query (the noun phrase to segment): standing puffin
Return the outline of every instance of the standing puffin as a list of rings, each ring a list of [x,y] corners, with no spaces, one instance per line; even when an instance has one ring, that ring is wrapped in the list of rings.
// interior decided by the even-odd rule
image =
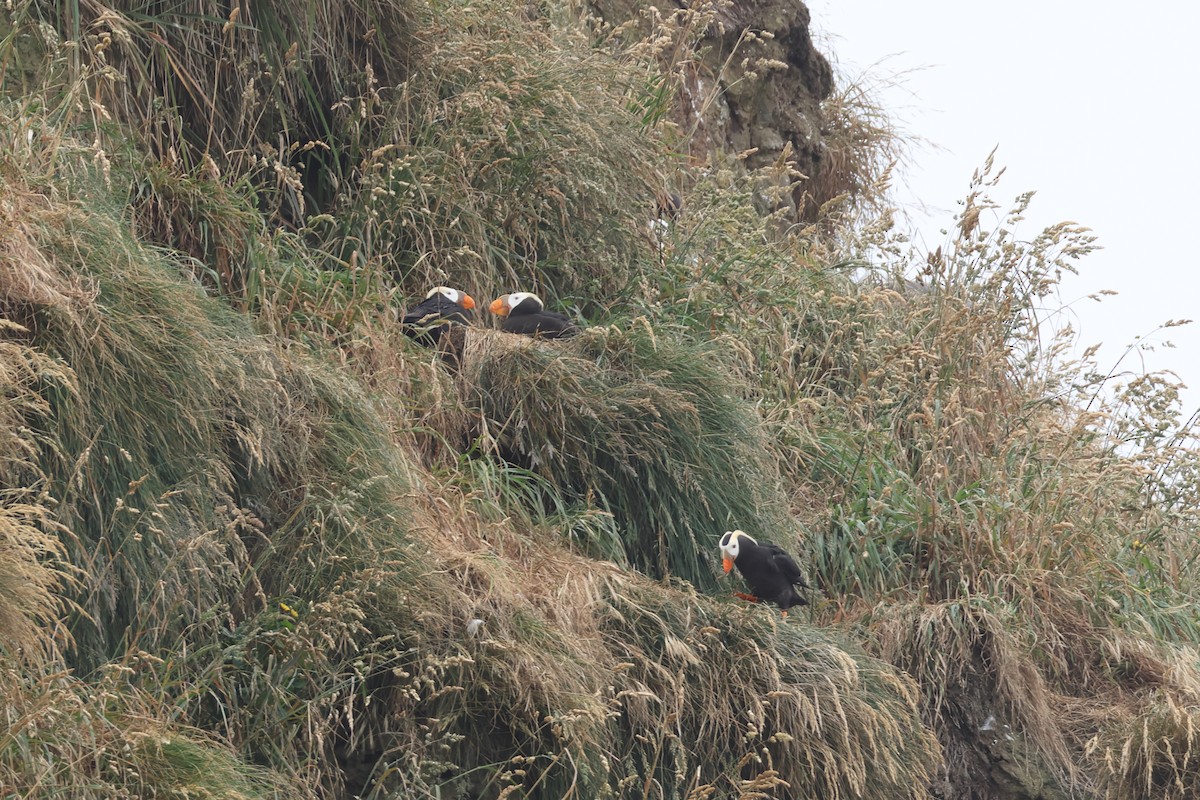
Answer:
[[[469,324],[475,304],[474,298],[459,290],[439,285],[430,290],[423,301],[406,313],[402,319],[402,325],[406,335],[423,345],[432,346],[438,343],[444,331],[452,324]]]
[[[796,591],[795,586],[808,587],[796,562],[779,545],[759,543],[741,530],[725,532],[720,541],[724,572],[728,574],[736,566],[754,594],[734,593],[739,597],[753,602],[766,601],[773,602],[779,606],[784,617],[788,610],[792,606],[808,604],[806,600]]]
[[[530,335],[539,335],[546,338],[564,338],[576,335],[580,329],[565,315],[545,310],[542,300],[530,292],[516,292],[502,296],[491,303],[490,311],[504,318],[501,324],[501,330],[511,333]]]

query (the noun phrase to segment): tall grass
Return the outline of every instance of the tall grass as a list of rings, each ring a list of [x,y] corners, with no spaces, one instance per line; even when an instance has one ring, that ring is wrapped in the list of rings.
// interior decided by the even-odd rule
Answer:
[[[92,665],[122,649],[121,631],[149,628],[178,633],[177,625],[198,615],[229,588],[216,566],[223,563],[227,576],[237,576],[245,553],[236,536],[231,536],[211,503],[212,495],[227,497],[232,472],[222,456],[224,436],[238,436],[228,421],[239,387],[238,338],[221,329],[224,312],[213,308],[211,317],[197,306],[198,289],[183,282],[158,257],[139,246],[94,203],[86,213],[77,202],[45,207],[45,197],[30,190],[23,195],[22,224],[9,226],[3,233],[38,278],[27,285],[10,281],[5,288],[9,316],[28,332],[27,343],[62,366],[72,382],[44,388],[45,415],[54,425],[39,438],[39,460],[57,507],[55,518],[71,534],[64,539],[72,562],[84,568],[75,633],[81,663]]]
[[[651,126],[626,100],[637,91],[641,66],[591,48],[580,27],[509,2],[428,4],[386,0],[347,7],[275,4],[231,11],[202,1],[166,8],[134,3],[62,6],[27,0],[15,14],[26,39],[35,22],[60,41],[79,39],[69,58],[48,47],[42,69],[61,74],[113,157],[136,163],[134,203],[146,237],[194,256],[191,268],[206,287],[255,308],[280,297],[269,264],[282,231],[303,234],[309,267],[292,266],[293,288],[317,301],[334,299],[343,314],[365,303],[354,291],[345,296],[338,286],[365,269],[375,287],[422,294],[432,284],[451,283],[480,295],[521,288],[556,296],[594,297],[623,286],[636,252],[645,246],[640,232],[664,181],[657,166],[664,158]]]
[[[553,15],[500,1],[439,6],[426,57],[403,86],[394,107],[372,107],[385,121],[386,133],[356,168],[362,188],[342,203],[341,231],[368,260],[379,259],[408,288],[449,281],[483,296],[510,287],[539,292],[548,297],[597,298],[623,286],[636,252],[644,245],[639,235],[661,181],[657,166],[662,160],[653,132],[625,99],[638,83],[635,69],[590,48],[577,26],[560,24]]]
[[[5,699],[5,732],[0,738],[0,779],[10,797],[61,796],[79,798],[146,797],[280,798],[287,796],[308,796],[301,784],[290,785],[269,772],[240,760],[231,748],[199,730],[186,728],[167,720],[159,699],[130,685],[125,671],[115,669],[87,684],[62,671],[38,675],[22,674],[7,666],[0,670],[0,695]]]
[[[252,333],[250,324],[188,280],[186,266],[133,240],[100,176],[80,164],[90,153],[63,147],[52,171],[7,181],[1,294],[13,342],[5,346],[30,364],[45,365],[29,388],[28,424],[36,426],[23,450],[26,468],[6,467],[13,497],[38,489],[30,512],[10,503],[11,518],[42,525],[21,549],[5,548],[4,572],[31,580],[6,606],[13,646],[32,653],[66,637],[28,627],[59,611],[56,589],[72,600],[70,665],[88,680],[135,659],[130,691],[154,690],[157,727],[177,716],[221,733],[227,745],[287,778],[331,790],[347,781],[339,761],[367,758],[391,711],[381,699],[368,713],[368,683],[387,695],[403,665],[438,656],[438,646],[414,653],[415,618],[441,606],[436,577],[422,571],[404,535],[403,462],[362,390],[300,347],[277,347]],[[79,569],[76,581],[58,584],[27,554],[61,557]],[[101,724],[127,729],[118,712],[101,712]],[[306,613],[304,627],[284,607]],[[88,207],[72,197],[83,189]],[[20,360],[9,361],[15,381]]]
[[[680,787],[726,794],[734,787],[728,778],[713,781],[714,770],[727,770],[732,763],[746,778],[770,770],[786,781],[781,797],[924,797],[939,753],[936,742],[922,726],[916,710],[918,695],[914,684],[817,628],[779,624],[771,614],[730,603],[683,604],[661,590],[614,581],[605,631],[628,668],[616,723],[633,733],[619,757],[631,788],[641,796],[667,794]]]
[[[54,361],[11,341],[0,342],[0,384],[4,400],[0,405],[0,470],[4,487],[0,503],[0,657],[32,663],[52,662],[70,641],[58,619],[64,611],[63,594],[70,587],[75,574],[66,558],[45,498],[46,480],[37,463],[38,436],[35,432],[44,425],[49,408],[37,391],[41,383],[57,382],[70,390],[70,377]],[[10,334],[24,332],[14,322],[8,328]]]
[[[1183,798],[1194,795],[1197,790],[1196,737],[1196,716],[1188,703],[1161,694],[1149,696],[1143,707],[1116,722],[1100,720],[1101,732],[1086,745],[1098,761],[1100,789],[1104,798],[1129,797]]]
[[[665,603],[673,615],[708,600],[573,553],[568,517],[592,543],[611,521],[649,572],[661,564],[654,549],[662,530],[677,538],[666,571],[713,585],[709,535],[728,519],[771,520],[783,502],[757,499],[775,480],[754,415],[711,348],[635,325],[591,330],[559,354],[542,343],[478,331],[457,373],[462,405],[489,409],[496,445],[530,461],[527,473],[465,453],[450,473],[427,473],[413,451],[394,445],[378,404],[320,346],[255,334],[248,319],[202,292],[186,263],[134,240],[88,150],[71,146],[56,152],[52,169],[9,181],[4,247],[2,294],[17,353],[45,364],[21,411],[39,428],[13,481],[44,473],[47,503],[38,513],[80,571],[78,584],[55,584],[75,601],[74,648],[63,660],[81,675],[65,683],[27,673],[4,688],[13,708],[44,702],[80,710],[65,733],[34,741],[33,728],[18,727],[0,749],[12,786],[50,779],[77,797],[121,791],[228,794],[242,780],[246,793],[298,792],[300,796],[523,792],[532,797],[621,791],[630,777],[615,754],[636,753],[629,764],[654,758],[643,745],[651,719],[630,727],[614,723],[612,679],[637,666],[620,684],[641,696],[633,677],[657,675],[663,655],[654,629],[611,622],[634,612],[611,586]],[[852,735],[863,747],[836,761],[829,747],[817,766],[786,746],[800,722],[798,712],[781,717],[762,745],[782,747],[773,767],[714,756],[699,779],[707,785],[752,787],[807,780],[880,797],[904,775],[920,777],[930,768],[932,740],[899,737],[916,751],[871,748],[870,743],[916,720],[912,689],[877,662],[842,653],[835,643],[781,651],[766,629],[751,627],[745,658],[761,659],[762,673],[741,697],[772,685],[797,700],[824,686],[822,660],[850,659],[828,710],[842,706],[842,723],[804,733],[826,742]],[[60,774],[26,775],[22,759],[37,751],[77,760],[134,741],[89,789]],[[564,473],[544,470],[553,453],[522,436],[565,420]],[[719,743],[698,695],[687,724],[716,754]],[[674,798],[698,787],[690,766],[663,787]],[[705,679],[719,704],[739,703],[714,673]],[[86,703],[91,691],[119,694],[138,706]],[[637,484],[629,465],[654,482],[654,497]],[[873,676],[863,685],[848,664],[861,662]],[[563,380],[552,406],[547,371]],[[627,641],[639,631],[651,639],[645,650]],[[529,422],[504,430],[522,409]],[[783,653],[791,670],[773,679]]]
[[[547,343],[506,335],[480,335],[469,341],[460,377],[466,407],[476,414],[481,425],[475,432],[497,456],[539,473],[570,498],[589,503],[612,515],[624,545],[624,558],[652,576],[678,576],[709,592],[716,588],[713,542],[733,525],[781,542],[793,541],[794,535],[782,512],[785,504],[762,430],[751,406],[737,398],[737,389],[711,348],[655,333],[642,319],[593,328],[570,341]]]
[[[826,299],[819,317],[839,344],[815,344],[835,366],[809,393],[837,392],[842,402],[823,407],[814,420],[782,417],[812,478],[831,488],[835,503],[808,542],[814,576],[839,601],[831,607],[869,631],[876,651],[918,679],[925,692],[926,719],[939,732],[956,785],[984,772],[988,749],[954,731],[993,716],[1028,748],[999,744],[1032,771],[1015,781],[1047,781],[1061,788],[1091,786],[1091,763],[1069,744],[1086,736],[1090,726],[1060,712],[1066,698],[1093,697],[1103,687],[1189,697],[1192,671],[1175,672],[1172,642],[1194,656],[1199,630],[1188,597],[1196,582],[1191,513],[1148,500],[1179,482],[1149,464],[1186,471],[1190,458],[1176,449],[1190,438],[1186,429],[1162,448],[1141,444],[1177,423],[1170,386],[1152,376],[1133,382],[1129,405],[1085,408],[1095,388],[1091,366],[1066,364],[1049,308],[1058,276],[1090,252],[1094,239],[1086,229],[1064,223],[1027,240],[1016,233],[1030,196],[1021,196],[1005,216],[988,197],[995,184],[990,162],[980,171],[948,243],[923,260],[917,288],[879,273]],[[1157,642],[1141,656],[1153,664],[1131,686],[1116,654],[1146,635]],[[1121,436],[1145,448],[1131,458]],[[838,357],[852,360],[853,370],[837,369]]]
[[[835,156],[808,185],[785,163],[748,173],[738,159],[713,156],[701,168],[671,154],[670,99],[719,7],[650,20],[650,31],[583,29],[572,11],[497,3],[256,7],[17,4],[1,41],[0,171],[0,693],[9,711],[0,745],[0,782],[26,795],[45,785],[66,796],[708,797],[916,797],[994,791],[1146,798],[1194,793],[1193,707],[1197,696],[1196,449],[1171,380],[1135,375],[1111,392],[1106,369],[1065,361],[1065,341],[1052,330],[1056,280],[1096,246],[1089,231],[1071,223],[1020,235],[1029,194],[1000,209],[993,163],[979,171],[941,249],[908,250],[883,200],[897,140],[868,96],[850,91],[828,103]],[[394,329],[394,305],[446,281],[480,296],[531,288],[593,323],[576,339],[550,343],[471,329],[457,360],[414,346]],[[808,621],[725,600],[712,544],[736,526],[796,551],[820,589]],[[654,237],[643,222],[668,174],[686,196],[682,214]],[[797,226],[783,206],[808,192],[819,224]]]

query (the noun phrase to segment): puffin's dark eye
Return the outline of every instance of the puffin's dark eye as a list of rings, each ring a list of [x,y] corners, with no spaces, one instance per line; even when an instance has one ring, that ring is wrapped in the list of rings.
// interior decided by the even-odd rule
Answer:
[[[720,547],[727,547],[730,543],[731,538],[733,533],[727,531],[722,537],[720,541]]]

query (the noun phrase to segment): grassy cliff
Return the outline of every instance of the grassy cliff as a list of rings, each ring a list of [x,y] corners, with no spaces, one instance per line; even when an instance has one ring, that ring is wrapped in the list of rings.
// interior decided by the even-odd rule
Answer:
[[[0,477],[0,693],[8,710],[0,740],[0,783],[7,797],[622,798],[1193,797],[1198,788],[1197,455],[1170,382],[1152,374],[1114,384],[1090,362],[1070,362],[1044,319],[1059,273],[1085,264],[1092,237],[1066,223],[1032,235],[1018,231],[1027,195],[1000,209],[992,164],[984,165],[939,250],[916,254],[891,232],[885,178],[898,145],[866,98],[847,88],[824,101],[828,168],[811,182],[786,160],[751,170],[744,154],[698,150],[696,88],[736,82],[740,98],[783,67],[754,48],[769,38],[722,4],[604,23],[575,6],[370,1],[353,5],[59,4],[15,2],[0,28]],[[585,324],[579,338],[549,343],[472,326],[447,353],[418,347],[397,330],[398,313],[435,284],[456,285],[480,299],[530,289]],[[794,551],[814,584],[812,608],[786,618],[729,597],[741,584],[720,574],[715,541],[737,527]],[[683,195],[683,212],[664,229],[646,226],[667,191]],[[712,41],[739,43],[713,74]]]

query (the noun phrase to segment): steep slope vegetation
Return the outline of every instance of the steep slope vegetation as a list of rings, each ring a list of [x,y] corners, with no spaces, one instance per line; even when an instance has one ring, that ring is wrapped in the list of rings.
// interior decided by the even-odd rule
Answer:
[[[433,475],[391,437],[364,391],[302,346],[253,334],[246,320],[181,276],[178,264],[132,241],[98,181],[88,185],[88,204],[65,198],[48,207],[50,187],[14,186],[6,207],[4,299],[11,347],[31,364],[53,366],[28,378],[45,401],[12,413],[30,415],[18,467],[28,474],[24,491],[37,499],[24,524],[58,530],[76,581],[41,579],[40,591],[11,610],[29,663],[73,665],[77,679],[32,670],[43,692],[64,693],[85,722],[111,725],[116,754],[90,753],[89,740],[43,735],[37,714],[14,721],[5,784],[28,792],[231,792],[265,766],[262,794],[280,784],[299,794],[361,792],[369,774],[373,793],[433,794],[435,784],[484,795],[512,786],[550,795],[652,780],[676,795],[699,780],[737,784],[744,756],[765,757],[794,785],[838,795],[856,786],[891,795],[929,767],[934,746],[922,736],[912,686],[884,665],[813,629],[775,626],[769,618],[571,554],[555,515],[515,521],[495,507],[513,492],[501,463]],[[664,392],[706,418],[713,414],[682,394],[687,385],[667,373],[623,390],[672,422]],[[54,589],[69,589],[71,648],[60,657],[31,627],[48,619]],[[623,343],[598,341],[602,356],[652,370],[658,365]],[[595,438],[630,437],[624,419],[594,416]],[[663,447],[670,462],[690,457],[690,438]],[[699,565],[701,547],[689,533],[677,546]],[[517,373],[504,351],[475,357]],[[87,708],[92,691],[105,691],[115,708]],[[749,780],[771,783],[777,772],[745,766]],[[82,775],[72,764],[93,756],[100,762]],[[130,698],[143,698],[147,711],[126,710]],[[220,736],[207,750],[198,728]],[[693,471],[727,467],[694,459]],[[482,632],[467,633],[472,617],[484,620]],[[77,730],[80,720],[67,718],[54,726]],[[63,703],[42,695],[47,714]],[[59,153],[63,167],[81,153]],[[598,396],[585,384],[578,398]]]
[[[704,152],[679,107],[699,87],[768,80],[823,82],[770,64],[762,33],[730,35],[739,17],[717,4],[613,27],[566,7],[452,3],[222,6],[197,0],[179,6],[15,3],[3,30],[0,178],[0,419],[0,688],[9,710],[0,744],[0,783],[15,796],[120,797],[1192,797],[1197,784],[1196,454],[1167,380],[1144,375],[1109,393],[1088,364],[1064,364],[1041,314],[1057,279],[1094,246],[1086,230],[1062,224],[1026,241],[1016,233],[1024,202],[998,215],[987,164],[942,250],[913,255],[892,235],[878,188],[893,147],[874,112],[837,95],[826,104],[828,146],[855,141],[853,156],[808,182],[782,146],[770,164]],[[473,327],[440,352],[416,346],[396,329],[400,306],[445,282],[484,298],[528,288],[588,325],[577,339],[545,343]],[[714,552],[720,532],[736,526],[797,551],[816,585],[811,613],[788,618],[731,599]],[[684,195],[682,215],[648,229],[645,220],[668,189]]]

